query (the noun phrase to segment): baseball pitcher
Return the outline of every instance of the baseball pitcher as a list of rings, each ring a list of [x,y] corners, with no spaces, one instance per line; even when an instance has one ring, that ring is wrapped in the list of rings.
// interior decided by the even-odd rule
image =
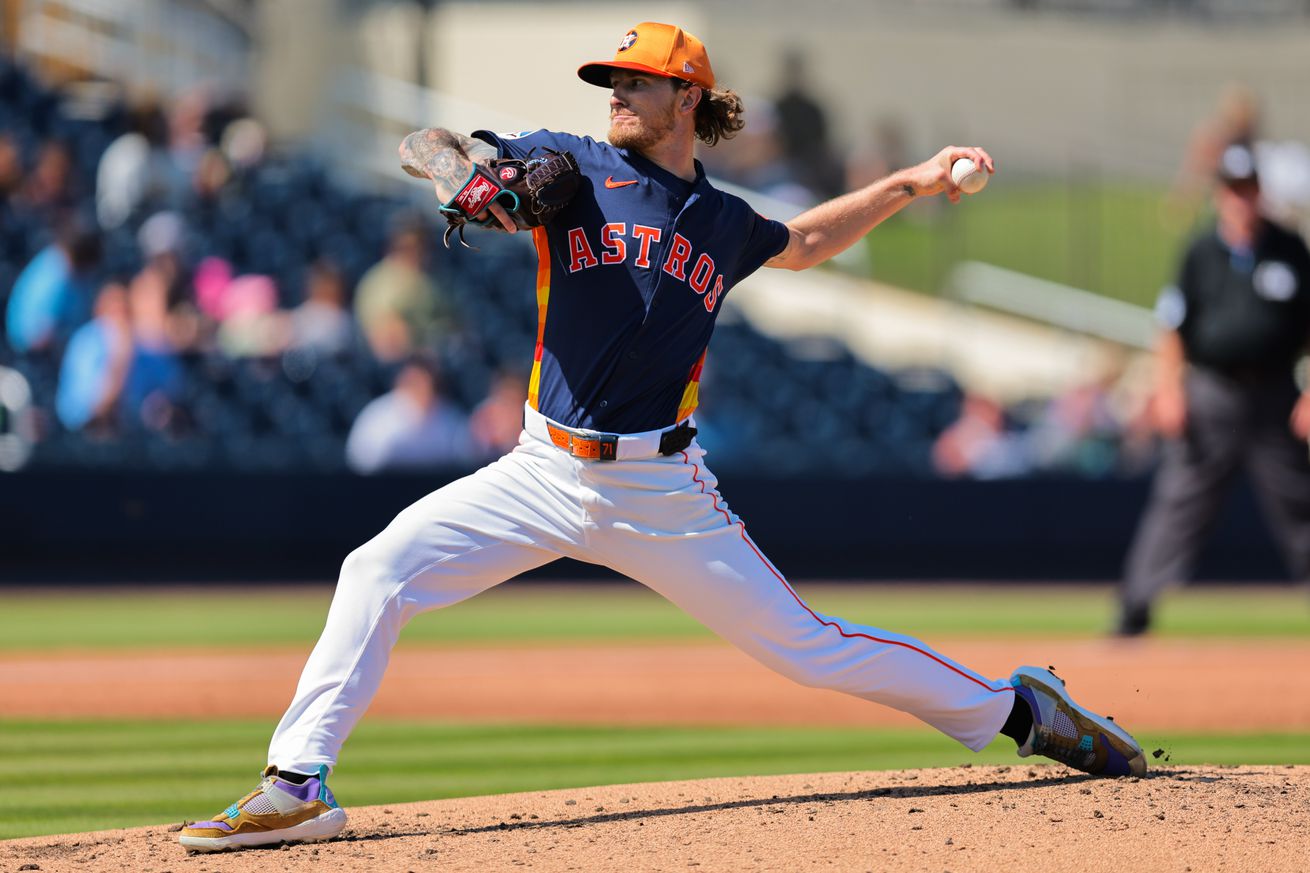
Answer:
[[[418,612],[449,606],[562,556],[605,565],[655,590],[759,662],[802,684],[839,691],[912,714],[975,751],[1003,733],[1016,741],[1020,755],[1040,754],[1092,774],[1142,774],[1146,765],[1139,745],[1112,721],[1077,706],[1051,672],[1022,666],[1009,679],[982,676],[912,638],[822,614],[810,608],[763,553],[721,495],[696,438],[695,412],[706,350],[725,294],[760,267],[802,270],[840,253],[915,199],[940,195],[960,199],[949,168],[962,157],[994,173],[993,158],[980,147],[948,147],[927,161],[809,210],[788,223],[773,221],[711,185],[693,154],[696,139],[712,144],[742,129],[742,103],[735,93],[720,88],[702,42],[674,25],[647,22],[624,33],[612,59],[585,64],[577,72],[584,81],[609,90],[608,142],[545,130],[512,134],[424,129],[407,136],[399,151],[405,171],[430,181],[453,233],[530,232],[537,254],[538,330],[521,441],[506,457],[419,500],[345,560],[323,634],[310,656],[289,708],[273,735],[261,784],[214,818],[183,829],[181,843],[198,851],[327,839],[339,834],[347,818],[325,784],[344,742],[374,696],[402,626]]]

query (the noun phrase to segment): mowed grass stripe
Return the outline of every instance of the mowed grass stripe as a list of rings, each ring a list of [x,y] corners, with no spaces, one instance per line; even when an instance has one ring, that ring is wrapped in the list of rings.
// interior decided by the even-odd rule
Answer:
[[[378,721],[362,723],[348,744],[332,786],[346,804],[359,806],[440,798],[621,783],[741,775],[950,766],[967,762],[1028,765],[1014,757],[1013,743],[1002,738],[976,756],[935,731],[844,728],[671,728],[501,724],[481,725]],[[54,721],[0,720],[0,838],[175,822],[212,815],[255,785],[272,723],[265,721]],[[1141,737],[1148,749],[1163,748],[1173,764],[1310,764],[1310,734],[1221,735],[1177,734]]]
[[[731,761],[772,754],[780,734],[772,729],[744,730],[580,727],[529,725],[456,726],[385,722],[373,727],[365,726],[365,747],[349,752],[352,765],[373,771],[402,773],[414,768],[451,772],[474,771],[491,766],[533,767],[545,759],[587,760],[602,763],[662,762],[672,756]],[[215,763],[225,751],[249,755],[253,749],[261,753],[272,724],[258,725],[254,741],[242,731],[220,724],[225,736],[216,742],[214,723],[179,723],[167,738],[159,737],[149,745],[152,763],[180,761],[189,773],[222,773],[225,765]],[[73,743],[82,741],[75,735],[63,731],[61,749],[45,734],[29,739],[21,734],[0,744],[0,778],[17,780],[59,770]],[[76,769],[79,780],[106,781],[139,772],[140,733],[155,734],[154,723],[133,722],[110,743],[102,742],[99,729],[91,742],[94,754]],[[842,730],[833,735],[851,738],[856,748],[864,748],[866,732]],[[902,747],[902,739],[892,735],[878,749],[892,752]],[[177,738],[193,738],[187,748],[160,751],[165,744],[173,745]],[[194,761],[196,747],[211,753],[203,762]],[[393,743],[407,748],[401,760],[392,753]],[[918,734],[909,734],[910,749],[918,742]],[[806,755],[804,747],[795,749],[793,754]]]
[[[330,600],[331,585],[295,589],[230,588],[221,593],[198,590],[0,592],[0,651],[47,651],[65,649],[151,649],[173,647],[307,646],[319,636]],[[455,606],[419,616],[405,629],[400,645],[497,645],[704,640],[710,633],[660,597],[634,583],[559,586],[514,582]],[[1098,636],[1108,631],[1114,616],[1114,593],[1107,587],[1028,587],[912,585],[801,585],[797,588],[816,610],[851,621],[921,637]],[[1237,587],[1188,589],[1165,597],[1159,609],[1159,634],[1167,636],[1310,637],[1310,597],[1303,588]]]

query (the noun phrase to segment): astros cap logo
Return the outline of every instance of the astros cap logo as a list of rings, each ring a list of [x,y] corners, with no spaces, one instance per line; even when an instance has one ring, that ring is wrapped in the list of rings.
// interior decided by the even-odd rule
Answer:
[[[654,22],[643,22],[628,31],[622,38],[612,61],[593,61],[579,68],[578,75],[584,81],[607,89],[611,87],[611,70],[624,69],[669,78],[684,80],[706,89],[712,89],[716,82],[705,47],[698,38],[674,25]]]

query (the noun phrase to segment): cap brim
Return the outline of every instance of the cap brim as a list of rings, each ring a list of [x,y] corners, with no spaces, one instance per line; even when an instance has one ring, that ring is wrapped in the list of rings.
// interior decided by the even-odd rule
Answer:
[[[621,69],[644,73],[664,78],[677,78],[662,70],[642,64],[622,62],[592,62],[581,66],[578,70],[578,75],[584,82],[605,88],[612,88],[611,71],[615,69]]]

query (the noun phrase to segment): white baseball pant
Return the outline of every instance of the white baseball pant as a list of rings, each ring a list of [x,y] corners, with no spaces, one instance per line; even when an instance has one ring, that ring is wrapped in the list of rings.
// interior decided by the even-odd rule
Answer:
[[[304,669],[292,702],[272,737],[268,763],[306,774],[336,764],[342,744],[375,695],[402,626],[417,613],[454,604],[561,556],[605,565],[653,589],[762,664],[804,685],[836,690],[910,713],[976,751],[996,737],[1012,708],[1014,696],[1007,680],[984,678],[914,639],[820,614],[809,608],[748,536],[742,522],[725,506],[697,443],[674,455],[605,462],[578,459],[531,433],[541,431],[542,416],[528,409],[529,426],[512,452],[490,465],[423,498],[400,513],[385,530],[346,557],[324,630]]]

